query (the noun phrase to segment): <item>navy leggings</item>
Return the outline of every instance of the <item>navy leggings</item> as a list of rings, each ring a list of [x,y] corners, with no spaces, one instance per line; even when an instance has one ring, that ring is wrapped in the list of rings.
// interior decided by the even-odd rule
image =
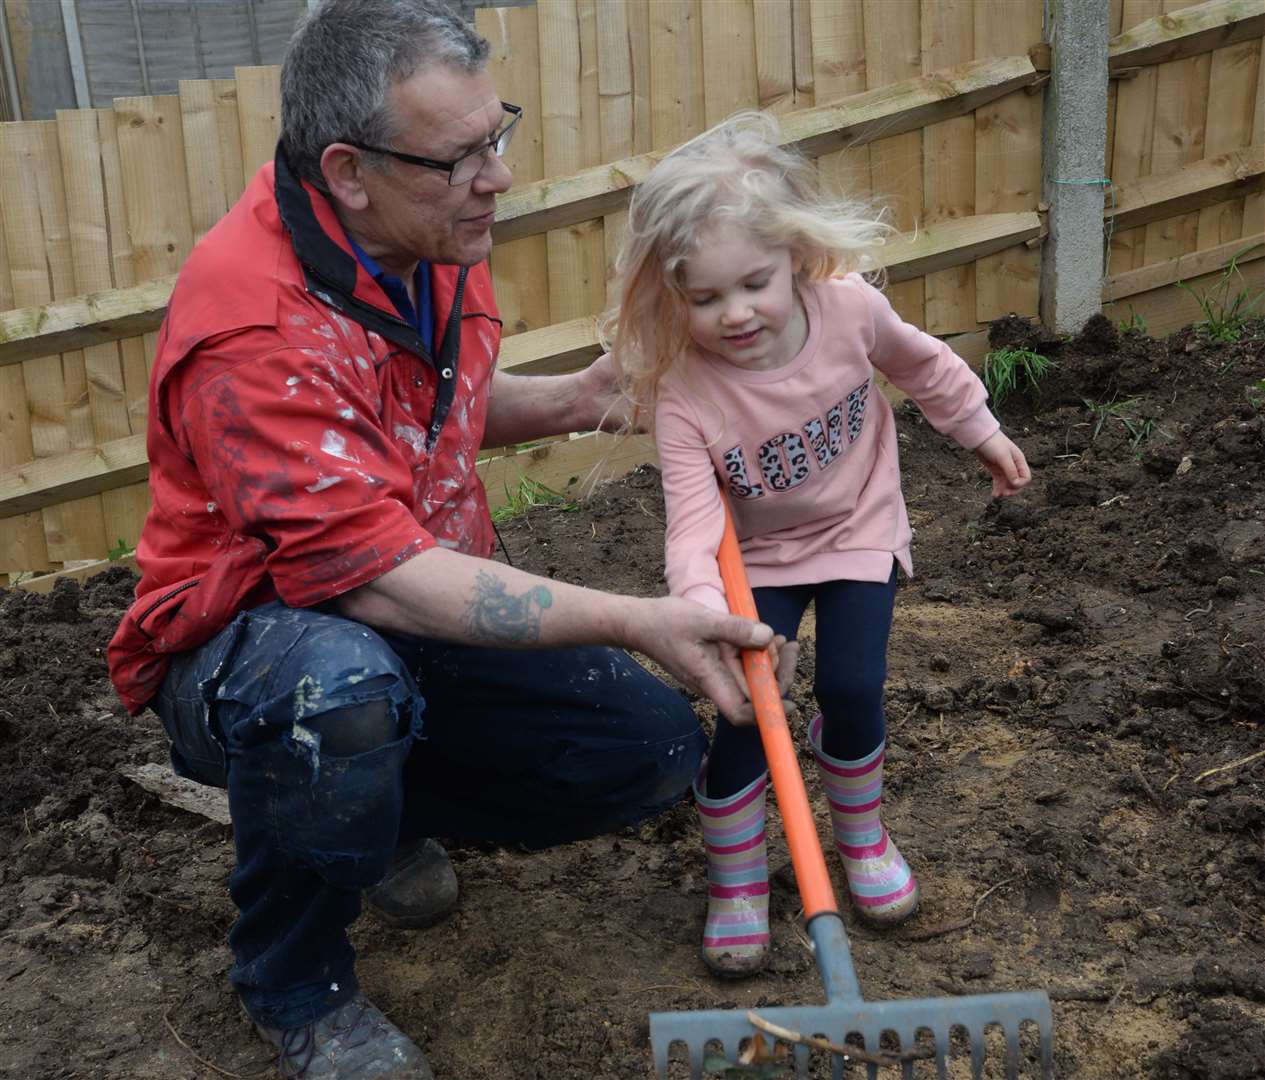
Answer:
[[[809,601],[815,601],[816,633],[816,664],[814,694],[823,716],[822,742],[825,753],[837,759],[856,760],[873,751],[885,737],[883,692],[886,675],[886,654],[893,613],[896,584],[895,565],[887,583],[842,580],[805,585],[753,589],[759,617],[777,632],[794,641]],[[757,727],[737,727],[718,715],[715,739],[708,758],[706,793],[710,798],[726,798],[749,784],[767,767]]]

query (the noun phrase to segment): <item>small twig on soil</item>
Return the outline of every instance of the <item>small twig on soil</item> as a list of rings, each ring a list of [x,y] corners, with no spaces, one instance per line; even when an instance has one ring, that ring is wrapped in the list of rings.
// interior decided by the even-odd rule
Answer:
[[[796,938],[799,942],[808,952],[810,956],[814,954],[814,948],[809,938],[800,929],[796,916],[786,915],[787,921],[789,923]]]
[[[1193,609],[1184,614],[1184,621],[1189,621],[1193,615],[1200,614],[1210,614],[1214,605],[1210,599],[1206,607]]]
[[[47,705],[49,711],[56,722],[61,722],[61,718],[50,701]]]
[[[638,499],[637,504],[643,513],[650,518],[660,524],[663,524],[663,520],[648,510],[645,505],[644,500]]]
[[[1161,789],[1161,791],[1166,792],[1171,785],[1181,776],[1180,770],[1173,774],[1165,783]]]
[[[1248,764],[1265,756],[1265,750],[1262,750],[1240,759],[1231,762],[1224,765],[1207,770],[1195,777],[1194,782],[1197,783],[1213,775]]]
[[[227,1070],[206,1059],[193,1050],[181,1037],[172,1024],[169,1018],[169,1013],[164,1013],[163,1018],[164,1023],[178,1043],[183,1048],[200,1064],[221,1075],[239,1080],[243,1080],[247,1078],[263,1076],[273,1071],[274,1064],[270,1061],[263,1069],[249,1073],[239,1073]]]
[[[1098,504],[1098,508],[1105,508],[1110,506],[1119,501],[1127,501],[1129,497],[1122,494],[1119,494],[1109,499]]]
[[[946,935],[970,927],[976,919],[981,906],[988,897],[1001,888],[1011,883],[1017,879],[1017,875],[997,883],[984,892],[975,902],[970,916],[954,923],[943,925],[903,936],[902,940],[916,942],[922,942]]]
[[[1135,780],[1141,787],[1151,802],[1161,809],[1164,808],[1164,804],[1145,777],[1138,765],[1134,764],[1130,769],[1131,774]]]
[[[846,1061],[850,1060],[873,1065],[892,1067],[907,1061],[934,1058],[935,1050],[929,1047],[915,1047],[895,1053],[871,1052],[854,1046],[838,1044],[817,1036],[805,1035],[766,1020],[753,1011],[747,1011],[747,1020],[755,1027],[783,1041],[807,1046],[839,1055]]]

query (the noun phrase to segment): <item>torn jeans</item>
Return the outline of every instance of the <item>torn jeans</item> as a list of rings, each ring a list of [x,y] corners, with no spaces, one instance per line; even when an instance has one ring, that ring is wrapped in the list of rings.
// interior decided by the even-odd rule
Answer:
[[[594,647],[521,651],[477,648],[424,639],[386,636],[323,609],[296,609],[276,601],[239,614],[232,624],[200,648],[176,658],[153,705],[168,732],[175,771],[201,782],[227,787],[238,861],[228,884],[240,914],[228,938],[236,960],[230,978],[252,1018],[272,1028],[289,1028],[312,1022],[349,999],[358,989],[347,928],[360,912],[360,890],[383,879],[398,845],[432,834],[541,847],[600,833],[646,818],[678,800],[696,772],[706,741],[687,702],[620,651]],[[390,735],[366,752],[339,757],[322,751],[320,729],[334,712],[383,703],[393,720]]]

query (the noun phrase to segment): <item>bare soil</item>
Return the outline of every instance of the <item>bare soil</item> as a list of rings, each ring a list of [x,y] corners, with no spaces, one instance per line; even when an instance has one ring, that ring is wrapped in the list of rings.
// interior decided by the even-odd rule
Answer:
[[[897,410],[918,576],[900,586],[890,659],[888,823],[921,878],[925,903],[913,923],[892,933],[869,931],[845,909],[859,978],[869,999],[1045,987],[1056,1005],[1058,1077],[1241,1080],[1265,1077],[1265,453],[1265,404],[1250,389],[1265,379],[1264,326],[1252,325],[1239,345],[1209,345],[1190,329],[1159,342],[1096,322],[1072,343],[1042,342],[1016,320],[993,327],[997,340],[1038,345],[1060,365],[1037,396],[1005,404],[1005,425],[1027,451],[1036,478],[1022,498],[994,503],[973,458],[949,446],[907,405]],[[134,583],[118,568],[81,588],[67,582],[48,597],[0,592],[0,1076],[18,1078],[205,1078],[266,1073],[269,1062],[227,988],[231,830],[160,802],[117,771],[124,765],[167,760],[155,718],[129,718],[111,695],[102,652]],[[365,918],[353,929],[366,991],[427,1050],[439,1079],[607,1080],[649,1076],[648,1011],[820,1001],[820,981],[795,919],[797,901],[781,838],[773,840],[773,960],[769,972],[740,984],[713,980],[697,956],[707,882],[692,808],[686,803],[640,828],[538,854],[449,842],[464,891],[459,913],[430,932],[393,932]],[[661,593],[662,504],[655,470],[644,467],[572,509],[537,508],[501,529],[515,564],[562,579],[639,594]],[[809,620],[793,725],[802,746],[814,659]],[[826,836],[824,804],[810,769],[807,782]]]

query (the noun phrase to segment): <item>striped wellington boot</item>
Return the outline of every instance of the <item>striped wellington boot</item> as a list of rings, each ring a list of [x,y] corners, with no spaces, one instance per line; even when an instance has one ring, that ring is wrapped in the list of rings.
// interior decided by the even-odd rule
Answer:
[[[710,799],[701,793],[699,781],[695,781],[694,792],[706,849],[708,872],[708,912],[704,930],[702,958],[715,974],[730,978],[746,976],[759,970],[766,964],[769,949],[768,900],[769,887],[765,837],[766,773],[761,776],[737,793],[722,799]],[[705,784],[705,771],[699,775]]]
[[[919,887],[905,860],[880,820],[885,742],[864,758],[853,760],[835,759],[825,754],[821,745],[822,716],[818,714],[809,725],[810,740],[829,801],[835,842],[843,861],[849,892],[859,914],[869,922],[881,926],[895,926],[913,916],[919,901]]]

